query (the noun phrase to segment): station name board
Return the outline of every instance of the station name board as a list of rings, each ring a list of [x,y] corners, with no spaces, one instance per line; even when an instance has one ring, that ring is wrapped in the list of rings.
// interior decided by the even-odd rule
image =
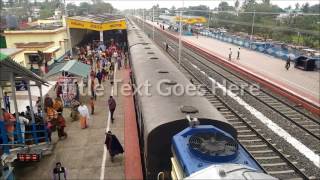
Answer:
[[[113,30],[123,30],[127,28],[125,20],[115,21],[111,22],[107,22],[99,24],[91,22],[75,20],[73,19],[67,19],[68,26],[69,28],[86,29],[94,30],[98,31]]]

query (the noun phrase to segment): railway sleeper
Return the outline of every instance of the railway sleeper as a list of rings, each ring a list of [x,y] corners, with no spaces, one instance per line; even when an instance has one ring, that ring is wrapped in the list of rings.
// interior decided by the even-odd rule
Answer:
[[[287,163],[283,162],[279,162],[281,163],[265,163],[259,164],[264,167],[268,167],[283,166],[287,166]],[[297,162],[290,162],[293,164],[297,164]]]
[[[252,131],[248,129],[249,130],[237,130],[238,133],[248,133],[252,132]],[[255,129],[255,131],[261,131],[261,129]]]
[[[249,142],[262,142],[262,140],[260,139],[238,139],[238,141],[242,143]],[[271,139],[266,139],[269,141],[271,141]]]
[[[278,156],[259,156],[257,157],[253,157],[257,160],[269,160],[278,159],[282,159]]]
[[[249,152],[253,154],[260,154],[269,153],[273,153],[273,151],[271,150],[250,150]],[[282,150],[281,149],[277,150],[281,152]]]
[[[265,144],[261,144],[257,145],[258,144],[254,145],[245,145],[245,147],[250,148],[260,148],[267,147],[267,145]],[[274,146],[277,144],[273,144]]]
[[[244,125],[240,125],[238,126],[234,126],[234,128],[238,129],[247,128],[248,128],[248,127]],[[256,125],[251,125],[251,127],[256,127]]]
[[[305,125],[301,125],[304,127],[318,127],[320,126],[316,124],[307,124]],[[319,127],[318,130],[319,129],[320,129]]]
[[[296,172],[293,170],[280,170],[278,171],[268,171],[268,174],[272,175],[287,174],[291,174]]]
[[[241,124],[245,124],[244,123],[240,121],[235,121],[237,122],[229,122],[231,125]],[[231,120],[239,120],[237,119],[230,119]],[[229,121],[229,118],[228,120]]]

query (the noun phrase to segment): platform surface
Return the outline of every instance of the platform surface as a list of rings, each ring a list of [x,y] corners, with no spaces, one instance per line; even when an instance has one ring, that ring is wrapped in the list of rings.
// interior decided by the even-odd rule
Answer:
[[[292,62],[289,70],[285,70],[285,61],[266,54],[260,53],[246,48],[240,47],[240,60],[236,59],[239,46],[212,38],[207,37],[199,35],[198,38],[195,36],[183,36],[182,40],[198,47],[214,55],[221,57],[222,60],[228,61],[229,48],[233,49],[232,50],[232,58],[231,62],[232,64],[245,69],[253,74],[264,78],[269,81],[273,82],[279,86],[283,87],[306,99],[309,101],[319,105],[320,103],[320,71],[304,71],[300,69],[294,68],[294,63]],[[165,31],[169,32],[178,37],[178,33],[172,31],[168,31],[168,25],[165,25]],[[160,24],[147,20],[148,23],[153,24],[158,28],[160,28]]]
[[[39,162],[30,164],[19,164],[16,170],[17,179],[52,179],[52,170],[54,167],[56,162],[61,162],[63,166],[67,169],[67,179],[124,179],[125,175],[125,158],[124,154],[116,156],[113,163],[110,160],[109,153],[104,151],[105,132],[107,127],[107,121],[108,115],[107,100],[110,96],[111,88],[110,81],[108,81],[102,83],[106,89],[104,95],[97,98],[95,102],[95,114],[91,116],[91,120],[89,120],[89,127],[86,129],[81,129],[79,121],[71,121],[70,116],[70,109],[66,108],[64,110],[64,116],[67,122],[67,126],[65,130],[68,134],[68,138],[64,140],[58,140],[56,131],[52,135],[55,147],[53,151],[52,155],[46,156]],[[110,129],[118,138],[124,149],[124,110],[124,98],[119,93],[118,96],[114,96],[117,103],[117,107],[114,116],[115,120],[114,123],[109,125]],[[122,70],[116,72],[116,78],[121,78]],[[86,102],[87,97],[81,96],[81,100]],[[48,93],[54,95],[54,93],[52,89]],[[87,104],[90,112],[90,107],[88,103]],[[103,158],[105,152],[105,160]]]
[[[261,53],[245,48],[240,47],[240,60],[236,59],[237,55],[237,51],[239,47],[233,44],[220,41],[213,38],[202,36],[197,37],[195,36],[184,36],[183,39],[211,52],[218,55],[228,59],[229,49],[230,47],[232,50],[232,58],[231,62],[238,66],[246,68],[248,70],[263,76],[272,81],[274,79],[281,82],[282,84],[288,88],[293,87],[293,88],[310,95],[310,96],[319,101],[320,93],[320,76],[319,71],[304,71],[300,69],[294,68],[294,63],[292,62],[289,70],[285,70],[285,61],[281,59],[276,58],[272,56]]]

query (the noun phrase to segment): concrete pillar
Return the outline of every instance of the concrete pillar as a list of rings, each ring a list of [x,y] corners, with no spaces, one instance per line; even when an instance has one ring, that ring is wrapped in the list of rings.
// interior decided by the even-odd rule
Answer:
[[[100,31],[100,41],[103,42],[103,31]]]

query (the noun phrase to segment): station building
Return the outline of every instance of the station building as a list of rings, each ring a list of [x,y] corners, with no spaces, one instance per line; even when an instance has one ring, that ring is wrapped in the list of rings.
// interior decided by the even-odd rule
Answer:
[[[31,26],[25,29],[15,30],[8,30],[4,31],[4,35],[6,39],[7,48],[11,48],[22,49],[22,54],[17,57],[12,57],[15,61],[29,69],[32,63],[34,69],[38,69],[38,58],[39,60],[38,51],[43,52],[44,56],[44,60],[43,64],[47,64],[49,66],[55,62],[61,60],[64,56],[70,49],[70,46],[67,34],[67,28],[64,26],[62,26],[62,22],[59,22],[47,20],[45,21],[41,21],[31,24]]]

